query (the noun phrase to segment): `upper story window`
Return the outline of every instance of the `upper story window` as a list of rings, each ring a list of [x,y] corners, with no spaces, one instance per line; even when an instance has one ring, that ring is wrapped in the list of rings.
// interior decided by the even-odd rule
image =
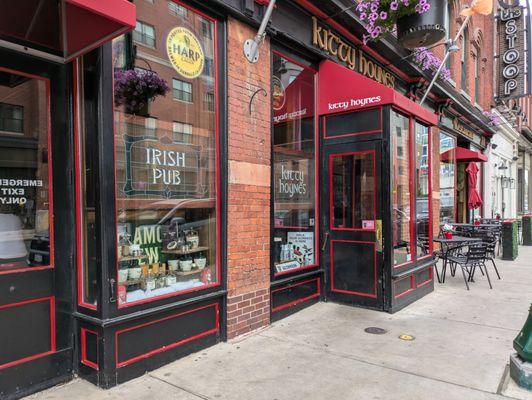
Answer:
[[[4,103],[0,103],[0,131],[19,134],[23,133],[24,127],[24,107],[20,105],[15,105]]]
[[[169,2],[168,0],[168,8],[171,14],[182,17],[182,18],[187,19],[188,17],[188,10],[184,7],[170,0]]]
[[[138,43],[146,45],[150,47],[155,47],[156,38],[155,35],[155,28],[151,25],[141,21],[137,21],[135,28],[133,32],[133,40]]]
[[[205,92],[204,95],[204,109],[210,111],[214,111],[215,100],[214,99],[214,93],[210,92]]]
[[[175,121],[177,122],[173,122],[173,139],[175,142],[190,143],[193,131],[193,127],[192,124],[180,122]]]
[[[203,37],[207,38],[208,39],[212,39],[212,33],[211,26],[208,21],[202,20],[201,23],[201,29]]]
[[[468,36],[467,29],[463,33],[462,39],[461,54],[461,89],[466,92],[468,91],[468,84],[467,80],[468,74],[468,45],[469,40]]]
[[[446,19],[445,21],[446,25],[446,29],[445,40],[454,39],[452,36],[453,35],[452,28],[453,25],[452,22],[453,15],[452,10],[452,5],[450,1],[447,5],[446,15]],[[452,54],[451,52],[447,58],[445,65],[449,70],[451,67],[451,62]]]
[[[474,79],[475,77],[474,86],[474,101],[477,103],[481,102],[480,101],[480,77],[481,73],[480,68],[480,50],[478,47],[476,50],[476,54],[474,57]]]
[[[189,102],[193,102],[192,89],[192,84],[178,79],[173,79],[173,98],[182,101]]]

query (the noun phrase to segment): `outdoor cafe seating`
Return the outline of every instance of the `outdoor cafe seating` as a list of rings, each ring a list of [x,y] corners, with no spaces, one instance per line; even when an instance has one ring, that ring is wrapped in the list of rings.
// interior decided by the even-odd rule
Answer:
[[[467,290],[469,290],[469,283],[474,282],[475,271],[480,270],[481,274],[487,278],[490,288],[493,288],[487,267],[491,263],[498,278],[501,279],[500,275],[495,262],[495,258],[500,248],[501,228],[500,222],[496,220],[485,220],[472,224],[446,224],[441,226],[439,236],[433,241],[440,244],[440,248],[434,251],[434,255],[441,263],[441,272],[436,263],[435,268],[438,282],[445,283],[447,268],[449,268],[451,274],[454,278],[457,269],[460,268],[462,273]],[[449,231],[449,225],[452,225],[452,231]]]

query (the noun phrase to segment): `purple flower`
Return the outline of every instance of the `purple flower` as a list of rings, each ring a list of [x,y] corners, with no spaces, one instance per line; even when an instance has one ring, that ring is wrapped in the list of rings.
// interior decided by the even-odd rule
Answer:
[[[385,20],[386,20],[388,15],[386,11],[381,11],[380,14],[380,19]]]
[[[170,89],[166,81],[160,77],[156,72],[134,69],[136,70],[119,70],[115,71],[115,106],[125,105],[127,110],[134,113],[139,110],[151,100],[158,96],[164,96]]]
[[[367,18],[367,14],[364,12],[360,14],[360,18],[361,20],[365,20]]]
[[[396,1],[392,1],[390,4],[390,8],[392,11],[396,11],[398,8],[398,2]]]
[[[376,13],[378,10],[378,5],[376,3],[372,3],[370,8],[373,13]]]

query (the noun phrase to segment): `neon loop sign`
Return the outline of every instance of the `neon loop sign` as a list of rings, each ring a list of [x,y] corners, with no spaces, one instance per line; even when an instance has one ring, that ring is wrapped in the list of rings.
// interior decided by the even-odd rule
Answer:
[[[516,19],[522,16],[522,12],[520,8],[515,8],[511,9],[502,9],[500,17],[504,24],[505,41],[508,49],[503,53],[502,58],[504,65],[502,72],[502,74],[505,80],[503,85],[504,95],[509,96],[511,92],[517,88],[518,84],[516,79],[520,72],[520,68],[516,64],[520,57],[519,51],[516,48],[517,32]]]

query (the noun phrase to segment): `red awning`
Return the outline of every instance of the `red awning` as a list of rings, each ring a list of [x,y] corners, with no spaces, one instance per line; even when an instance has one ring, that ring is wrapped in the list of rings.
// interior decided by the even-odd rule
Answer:
[[[19,1],[16,6],[11,5],[12,0],[0,0],[0,46],[10,48],[56,61],[67,62],[134,28],[136,21],[136,12],[135,5],[127,0],[27,0]]]
[[[441,160],[446,161],[454,159],[458,162],[486,162],[488,159],[488,157],[479,152],[471,150],[461,147],[456,147],[445,152],[441,154]]]
[[[320,115],[324,115],[384,105],[393,105],[419,118],[432,125],[437,125],[438,119],[436,114],[414,102],[393,89],[375,81],[330,60],[325,60],[320,64],[319,73],[319,102],[318,107]]]

